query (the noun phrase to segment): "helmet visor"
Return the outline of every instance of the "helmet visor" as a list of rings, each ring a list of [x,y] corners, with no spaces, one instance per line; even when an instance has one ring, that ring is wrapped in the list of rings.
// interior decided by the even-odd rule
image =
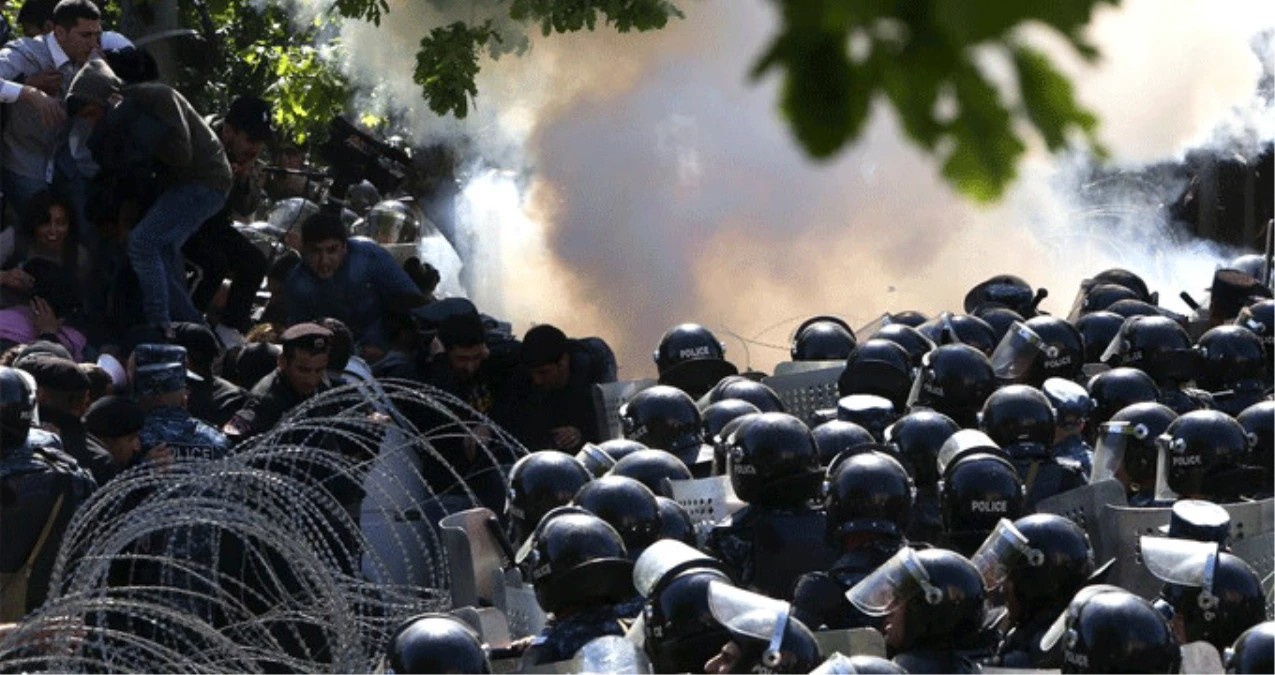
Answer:
[[[1090,484],[1114,478],[1122,465],[1129,440],[1141,440],[1146,438],[1149,432],[1146,426],[1125,421],[1103,422],[1099,427],[1093,458]]]
[[[1202,542],[1191,540],[1143,536],[1140,540],[1141,555],[1148,571],[1160,580],[1178,585],[1210,589],[1219,546],[1213,542]]]
[[[884,313],[853,333],[859,342],[863,342],[877,334],[882,328],[893,323],[889,313]]]
[[[1075,595],[1064,612],[1062,612],[1040,639],[1040,651],[1050,651],[1057,645],[1077,616],[1080,610],[1089,599],[1101,593],[1108,592],[1128,592],[1116,586],[1104,584],[1100,584],[1081,588]]]
[[[595,477],[600,477],[608,472],[617,462],[604,450],[592,443],[586,443],[575,456],[590,472]]]
[[[995,374],[999,380],[1015,381],[1025,376],[1030,369],[1038,354],[1052,352],[1056,355],[1056,348],[1047,344],[1038,334],[1020,322],[1014,321],[993,352],[990,359]]]
[[[1114,358],[1122,354],[1124,350],[1124,345],[1126,341],[1124,327],[1128,325],[1128,319],[1119,331],[1114,335],[1099,359],[1100,362],[1110,364]]]
[[[790,608],[788,603],[735,587],[719,581],[709,581],[708,600],[711,614],[720,624],[731,632],[769,643],[774,643],[776,634],[781,639],[787,624]],[[780,645],[775,644],[775,652]]]
[[[718,567],[719,563],[713,558],[679,541],[671,539],[661,539],[647,547],[636,561],[633,574],[634,587],[642,597],[649,598],[667,577],[676,572],[694,567]]]
[[[962,429],[952,434],[940,448],[937,458],[937,463],[939,475],[945,475],[947,470],[951,466],[960,458],[976,452],[984,452],[997,455],[1002,454],[1000,448],[991,438],[981,431],[970,429]]]
[[[927,368],[928,364],[929,354],[927,353],[922,359],[922,367],[913,369],[914,373],[909,393],[906,404],[909,410],[921,400],[925,383],[933,377],[932,373]]]
[[[991,590],[1000,588],[1008,574],[1008,570],[1024,559],[1028,565],[1036,566],[1043,564],[1044,558],[1040,551],[1030,547],[1028,540],[1008,519],[1002,518],[994,529],[970,560],[980,572],[986,589]]]
[[[595,638],[584,645],[574,656],[570,672],[600,674],[644,674],[653,672],[652,664],[643,649],[634,642],[623,637],[611,635]]]
[[[846,598],[859,610],[870,616],[885,616],[919,593],[925,593],[928,601],[933,600],[933,604],[941,600],[941,592],[930,583],[928,575],[911,547],[906,547],[846,592]]]
[[[1177,500],[1179,496],[1170,485],[1170,477],[1171,465],[1174,443],[1181,444],[1180,440],[1176,442],[1170,434],[1163,434],[1156,439],[1157,455],[1157,464],[1155,498],[1157,501],[1172,502]]]

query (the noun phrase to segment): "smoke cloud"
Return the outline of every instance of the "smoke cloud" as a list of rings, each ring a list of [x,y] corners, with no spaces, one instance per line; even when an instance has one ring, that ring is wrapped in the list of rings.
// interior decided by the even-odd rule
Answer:
[[[460,138],[500,173],[477,168],[468,175],[463,211],[478,306],[525,329],[534,322],[554,322],[572,335],[601,334],[616,348],[624,379],[652,374],[651,352],[665,328],[683,321],[700,321],[717,332],[736,364],[766,369],[785,357],[789,334],[803,318],[820,312],[841,315],[857,327],[886,311],[959,309],[966,289],[996,273],[1013,273],[1052,291],[1042,308],[1065,315],[1079,281],[1107,267],[1124,266],[1141,274],[1167,298],[1208,285],[1214,266],[1235,252],[1172,234],[1160,220],[1158,206],[1176,197],[1182,182],[1105,189],[1096,201],[1083,158],[1054,158],[1033,146],[1018,182],[1001,204],[983,209],[957,195],[939,179],[937,164],[905,142],[888,107],[878,107],[862,140],[830,163],[814,164],[801,154],[775,109],[777,82],[748,82],[746,73],[777,27],[773,6],[760,0],[708,0],[680,3],[687,17],[656,33],[621,35],[609,31],[532,38],[528,54],[484,63],[475,109],[466,121],[441,120],[427,111],[411,78],[417,42],[430,26],[487,16],[504,6],[490,1],[466,4],[459,15],[438,11],[456,4],[398,0],[380,28],[353,21],[343,27],[349,72],[373,104],[409,110],[417,140]],[[1103,119],[1101,136],[1119,167],[1175,159],[1189,148],[1208,145],[1248,154],[1272,134],[1270,100],[1254,98],[1272,42],[1253,43],[1253,34],[1275,24],[1275,12],[1263,3],[1127,0],[1120,9],[1099,11],[1089,33],[1106,58],[1096,66],[1082,64],[1054,37],[1032,30],[1025,35],[1050,51],[1076,83],[1078,96]]]

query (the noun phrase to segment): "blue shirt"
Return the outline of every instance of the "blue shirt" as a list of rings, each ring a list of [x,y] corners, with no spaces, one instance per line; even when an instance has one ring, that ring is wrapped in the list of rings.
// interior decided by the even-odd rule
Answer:
[[[346,257],[331,279],[321,280],[304,264],[296,266],[286,279],[284,288],[289,324],[318,320],[329,317],[339,319],[349,327],[357,340],[361,340],[385,314],[388,300],[407,295],[420,295],[420,290],[407,274],[387,251],[371,240],[359,237],[348,239]]]

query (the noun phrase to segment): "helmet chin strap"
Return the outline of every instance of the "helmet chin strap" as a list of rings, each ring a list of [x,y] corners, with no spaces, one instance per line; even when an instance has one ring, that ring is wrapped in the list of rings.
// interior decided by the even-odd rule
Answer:
[[[782,658],[781,647],[791,611],[791,606],[786,606],[777,617],[774,628],[765,652],[762,657],[762,664],[769,668],[774,668],[780,665]]]

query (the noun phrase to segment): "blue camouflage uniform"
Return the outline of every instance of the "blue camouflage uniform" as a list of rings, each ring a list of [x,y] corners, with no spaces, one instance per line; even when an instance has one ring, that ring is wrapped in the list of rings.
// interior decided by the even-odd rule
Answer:
[[[551,618],[539,635],[535,638],[522,657],[523,668],[571,659],[579,649],[595,638],[606,636],[624,636],[625,630],[616,615],[614,606],[604,605],[583,610],[564,619]]]
[[[1083,477],[1088,479],[1092,472],[1093,449],[1081,436],[1083,429],[1095,404],[1085,388],[1073,381],[1055,377],[1047,379],[1042,385],[1041,389],[1055,410],[1056,428],[1068,434],[1053,445],[1051,452],[1055,459],[1061,458],[1079,464]]]
[[[209,460],[219,459],[228,455],[230,443],[223,433],[196,419],[184,408],[172,406],[154,407],[149,411],[139,435],[142,447],[148,449],[162,443],[168,445],[176,460],[196,459]],[[159,396],[181,390],[186,387],[187,372],[184,363],[169,361],[137,366],[134,383],[139,398]],[[153,356],[151,345],[139,345],[138,350],[148,357]]]
[[[1092,476],[1092,462],[1093,448],[1078,435],[1065,437],[1053,446],[1052,453],[1055,459],[1065,459],[1078,464],[1084,477]]]

